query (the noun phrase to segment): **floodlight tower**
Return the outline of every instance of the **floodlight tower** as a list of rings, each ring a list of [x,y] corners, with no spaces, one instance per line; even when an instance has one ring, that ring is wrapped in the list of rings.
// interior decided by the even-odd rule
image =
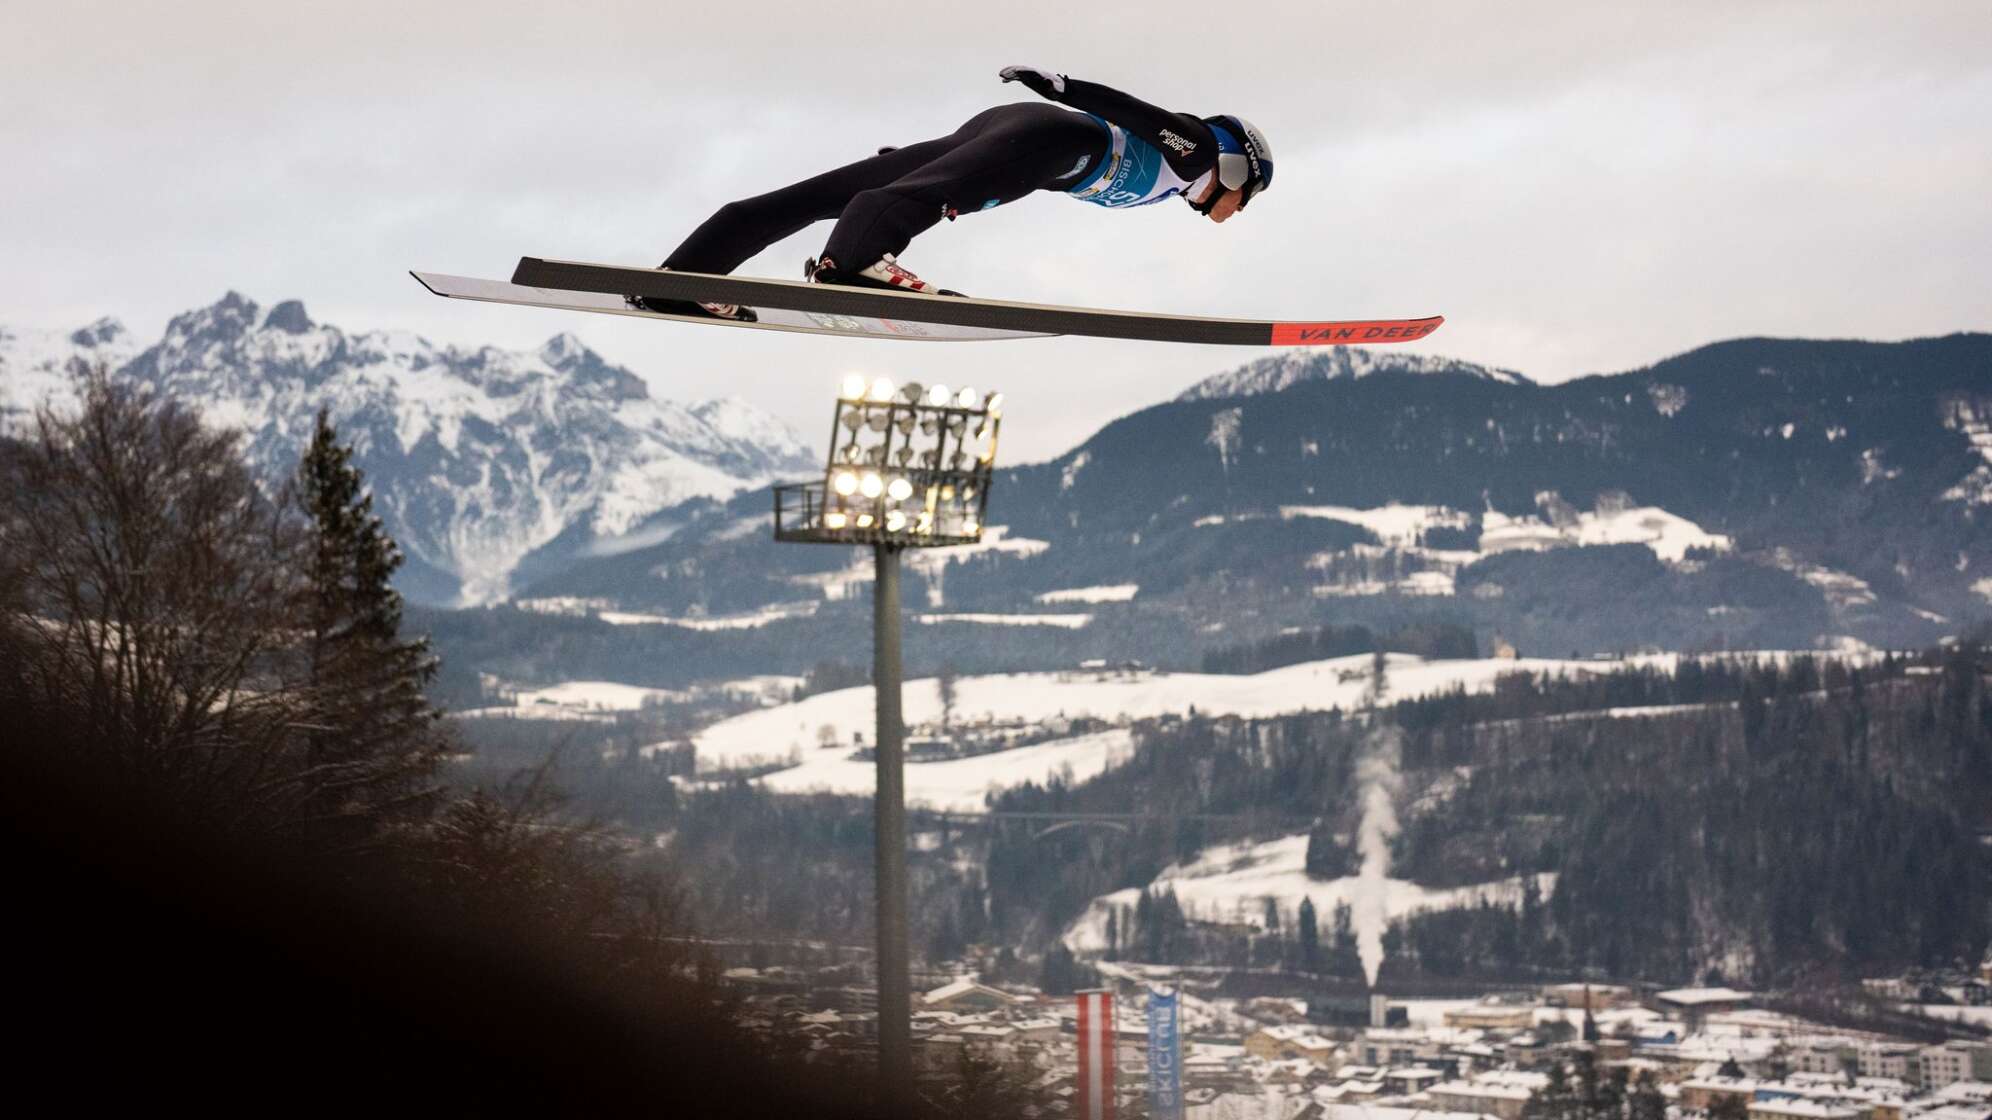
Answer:
[[[910,382],[897,388],[888,380],[846,377],[836,408],[823,478],[775,487],[775,536],[778,541],[872,546],[875,563],[873,676],[876,700],[875,866],[879,1065],[882,1092],[889,1098],[911,1093],[909,952],[908,948],[899,553],[908,548],[972,544],[981,539],[1002,410],[1002,395]]]

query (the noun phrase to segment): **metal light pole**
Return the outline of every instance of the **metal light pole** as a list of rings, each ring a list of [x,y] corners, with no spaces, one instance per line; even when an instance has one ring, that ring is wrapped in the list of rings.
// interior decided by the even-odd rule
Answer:
[[[909,950],[904,783],[904,728],[902,714],[902,670],[900,641],[899,546],[880,542],[874,544],[875,568],[874,619],[874,680],[876,719],[875,866],[878,1021],[881,1084],[888,1093],[911,1084]]]
[[[881,1098],[903,1100],[912,1088],[910,967],[902,696],[900,553],[909,548],[971,544],[980,541],[1001,418],[1001,395],[910,384],[896,388],[882,378],[869,382],[847,378],[833,421],[830,451],[823,479],[775,487],[775,538],[780,541],[872,546],[875,561],[873,671],[876,711],[875,860],[879,1067]]]

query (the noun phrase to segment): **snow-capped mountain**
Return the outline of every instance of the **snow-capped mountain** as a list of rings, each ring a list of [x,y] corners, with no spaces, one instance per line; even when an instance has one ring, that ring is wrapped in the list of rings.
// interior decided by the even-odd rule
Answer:
[[[652,398],[641,378],[562,333],[532,352],[441,346],[402,331],[350,333],[312,320],[298,300],[266,307],[233,291],[215,304],[174,317],[157,343],[142,348],[112,319],[72,333],[0,330],[0,423],[17,424],[35,404],[72,396],[78,364],[102,361],[122,378],[199,407],[208,420],[244,431],[246,453],[266,478],[278,479],[294,467],[319,409],[325,409],[367,475],[380,513],[410,559],[403,588],[418,599],[480,603],[502,599],[520,560],[557,542],[578,552],[603,547],[635,531],[658,512],[695,498],[718,498],[811,468],[816,460],[798,435],[779,420],[735,399],[685,404]]]
[[[114,370],[128,363],[143,348],[120,321],[105,317],[87,326],[69,331],[0,326],[0,432],[20,431],[29,421],[33,408],[44,401],[65,401],[71,399],[77,367],[101,364]]]
[[[1344,347],[1287,350],[1204,379],[1181,393],[1176,401],[1212,400],[1275,393],[1305,382],[1340,379],[1356,379],[1380,373],[1464,375],[1507,385],[1533,384],[1521,373],[1434,355],[1425,355]]]

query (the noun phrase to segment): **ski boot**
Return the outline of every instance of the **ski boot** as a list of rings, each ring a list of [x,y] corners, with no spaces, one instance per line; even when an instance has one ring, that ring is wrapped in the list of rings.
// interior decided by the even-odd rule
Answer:
[[[750,323],[759,320],[753,308],[737,304],[702,302],[630,295],[625,297],[626,303],[634,309],[669,315],[703,317]],[[670,271],[660,264],[659,271]]]
[[[810,282],[956,297],[961,297],[963,293],[940,288],[918,277],[898,264],[894,254],[886,253],[879,261],[864,269],[855,271],[841,269],[829,255],[806,259],[804,273]]]

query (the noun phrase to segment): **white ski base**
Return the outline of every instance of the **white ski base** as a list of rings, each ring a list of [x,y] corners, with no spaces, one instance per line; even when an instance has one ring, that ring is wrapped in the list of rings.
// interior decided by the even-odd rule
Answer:
[[[757,307],[758,321],[748,322],[700,316],[667,315],[631,307],[621,296],[524,286],[507,282],[426,272],[410,272],[427,289],[438,296],[524,306],[612,314],[677,322],[851,337],[933,341],[988,341],[1056,336],[1049,333],[948,325]]]

